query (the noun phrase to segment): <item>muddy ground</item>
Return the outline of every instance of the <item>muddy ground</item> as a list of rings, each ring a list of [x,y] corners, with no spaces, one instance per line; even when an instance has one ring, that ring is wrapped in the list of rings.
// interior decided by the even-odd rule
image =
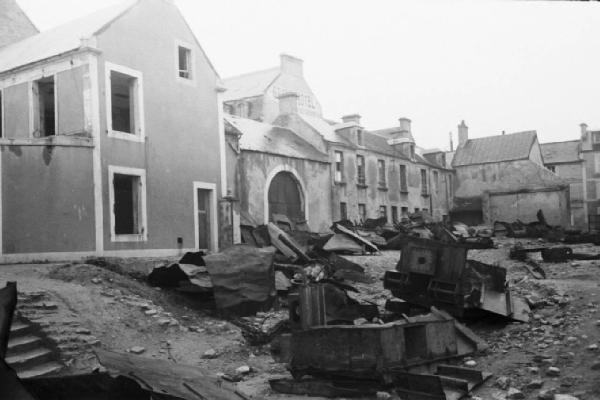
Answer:
[[[42,294],[45,300],[57,304],[51,310],[37,311],[33,317],[50,331],[57,341],[68,333],[70,324],[87,329],[84,345],[69,348],[62,356],[67,365],[62,374],[88,372],[97,366],[93,351],[96,347],[117,351],[128,351],[135,347],[143,347],[143,356],[170,360],[177,363],[196,365],[208,375],[235,374],[238,367],[249,366],[251,370],[237,385],[241,391],[258,399],[282,399],[307,398],[272,393],[268,385],[268,378],[288,376],[284,365],[273,362],[267,346],[252,347],[247,345],[238,327],[217,317],[208,300],[150,287],[142,277],[154,267],[169,260],[138,260],[125,262],[118,268],[105,268],[87,264],[21,265],[0,266],[0,286],[11,280],[18,282],[19,291],[25,294]],[[576,261],[553,264],[540,262],[547,274],[547,279],[537,280],[532,277],[522,262],[509,260],[508,251],[514,239],[497,240],[498,249],[469,251],[468,258],[507,267],[511,287],[534,304],[531,323],[504,323],[488,320],[471,321],[466,324],[488,342],[490,349],[472,357],[478,367],[495,375],[472,394],[483,399],[504,399],[513,388],[520,390],[525,399],[552,398],[553,393],[569,394],[583,400],[600,398],[600,261]],[[383,304],[391,295],[383,286],[381,280],[385,271],[394,268],[400,256],[398,251],[385,251],[381,255],[347,257],[367,268],[368,278],[355,284],[362,293],[356,297]],[[588,245],[573,245],[575,251],[600,252],[600,247]],[[549,367],[559,368],[557,376],[549,376]],[[32,311],[21,303],[21,311],[32,316]]]

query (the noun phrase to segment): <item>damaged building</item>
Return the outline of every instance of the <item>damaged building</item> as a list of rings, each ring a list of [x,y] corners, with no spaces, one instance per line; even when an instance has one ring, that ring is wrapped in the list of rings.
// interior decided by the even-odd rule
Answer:
[[[0,107],[2,111],[0,147],[2,192],[1,251],[3,261],[73,259],[91,255],[148,256],[176,254],[185,249],[218,249],[217,203],[224,189],[222,117],[218,76],[180,12],[171,1],[157,0],[129,1],[35,35],[27,28],[12,43],[0,48]],[[146,22],[161,20],[161,30]]]
[[[436,151],[423,154],[416,145],[411,130],[411,120],[402,117],[398,126],[380,130],[368,131],[361,124],[359,114],[345,115],[339,123],[322,117],[321,106],[303,75],[303,60],[282,54],[280,67],[225,79],[224,108],[228,142],[228,181],[236,198],[242,217],[249,214],[255,216],[256,223],[265,223],[273,219],[273,214],[285,213],[293,222],[306,221],[311,230],[321,230],[328,227],[331,221],[347,219],[359,223],[368,219],[384,217],[388,223],[396,222],[403,216],[416,211],[428,211],[438,220],[447,216],[452,196],[452,169],[446,168],[443,151]]]
[[[467,126],[463,121],[458,127],[458,147],[452,155],[451,164],[456,174],[456,188],[453,207],[451,213],[452,219],[472,225],[484,223],[491,224],[498,220],[505,221],[514,221],[518,219],[527,222],[534,221],[537,210],[542,209],[550,225],[569,226],[571,221],[569,183],[545,167],[539,142],[535,131],[522,132],[469,139]]]

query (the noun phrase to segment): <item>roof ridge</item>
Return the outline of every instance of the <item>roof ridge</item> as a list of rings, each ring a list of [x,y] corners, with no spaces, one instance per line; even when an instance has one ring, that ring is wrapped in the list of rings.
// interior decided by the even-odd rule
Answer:
[[[576,142],[579,143],[580,141],[580,139],[573,139],[571,140],[562,141],[558,141],[550,142],[540,143],[541,146],[549,144],[553,144],[566,143]]]
[[[252,75],[269,71],[273,71],[278,70],[281,68],[278,66],[274,67],[259,70],[251,72],[248,72],[237,75],[227,77],[223,78],[224,82],[228,80],[240,78]]]

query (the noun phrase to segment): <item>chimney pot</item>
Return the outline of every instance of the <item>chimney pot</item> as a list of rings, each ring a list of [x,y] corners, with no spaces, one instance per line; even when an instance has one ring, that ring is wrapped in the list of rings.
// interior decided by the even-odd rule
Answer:
[[[286,54],[280,54],[280,67],[282,72],[290,74],[295,76],[302,77],[303,75],[303,60],[299,58]]]
[[[460,125],[458,125],[458,146],[464,146],[468,140],[468,126],[466,125],[464,120],[462,120]]]
[[[361,117],[359,114],[355,113],[356,114],[351,114],[343,116],[341,118],[343,122],[344,123],[353,122],[357,124],[358,125],[360,125],[360,121]]]
[[[282,94],[278,97],[279,103],[279,110],[281,115],[286,114],[296,114],[298,111],[298,101],[299,95],[294,92],[287,92]]]
[[[401,131],[407,132],[411,133],[411,120],[408,118],[403,117],[399,118],[400,127]]]

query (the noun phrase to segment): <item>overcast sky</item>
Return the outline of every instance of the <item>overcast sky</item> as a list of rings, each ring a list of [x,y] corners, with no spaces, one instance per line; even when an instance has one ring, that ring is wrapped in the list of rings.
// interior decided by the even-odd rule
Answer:
[[[362,115],[362,123],[368,130],[396,126],[399,117],[407,117],[413,120],[413,134],[419,146],[447,148],[450,130],[456,137],[457,125],[463,118],[469,127],[470,138],[527,130],[537,130],[541,142],[578,139],[580,122],[600,129],[600,3],[586,2],[439,1],[313,0],[221,0],[217,1],[175,0],[222,78],[278,65],[280,53],[285,52],[303,59],[306,77],[322,105],[325,118],[338,119],[343,115],[357,112]],[[17,0],[41,31],[119,1],[57,0]],[[159,28],[161,21],[149,21]]]

